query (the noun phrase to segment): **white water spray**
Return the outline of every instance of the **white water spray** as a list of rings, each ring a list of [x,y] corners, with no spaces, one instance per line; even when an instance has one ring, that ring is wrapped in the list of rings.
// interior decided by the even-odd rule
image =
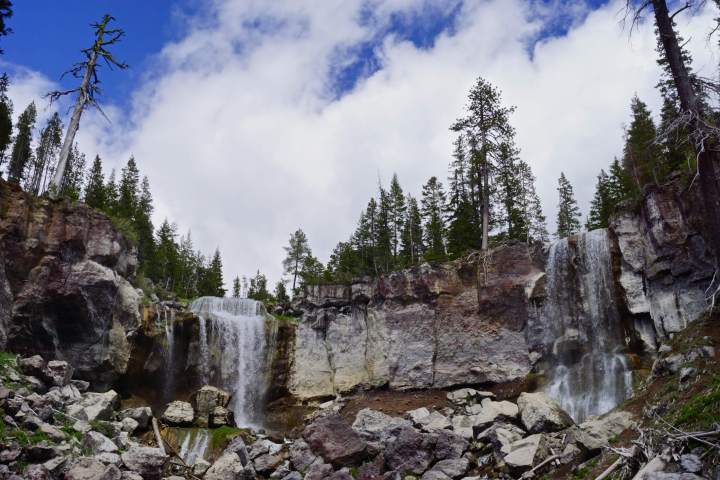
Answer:
[[[614,283],[609,239],[607,230],[601,229],[581,234],[575,238],[559,240],[551,246],[546,269],[547,280],[546,287],[547,296],[543,310],[540,316],[545,334],[544,342],[549,363],[549,382],[545,390],[579,423],[590,416],[605,413],[616,406],[631,394],[631,373],[625,356],[620,352],[625,344],[621,321],[614,294]]]
[[[193,465],[199,460],[204,458],[208,449],[210,438],[209,432],[205,429],[193,429],[184,433],[184,436],[181,443],[179,455],[187,465]]]
[[[200,297],[191,304],[190,308],[201,320],[200,349],[203,374],[207,383],[214,383],[232,393],[232,406],[237,426],[256,426],[260,418],[262,402],[266,390],[267,368],[266,358],[267,350],[264,317],[262,303],[250,299],[234,298]]]

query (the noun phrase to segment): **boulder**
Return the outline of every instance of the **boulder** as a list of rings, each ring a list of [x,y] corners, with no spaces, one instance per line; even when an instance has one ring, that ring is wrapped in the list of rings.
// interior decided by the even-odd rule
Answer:
[[[91,449],[91,451],[95,454],[106,452],[114,452],[118,451],[118,447],[107,436],[95,431],[90,431],[85,434],[84,441],[84,445]]]
[[[367,456],[367,445],[357,432],[340,416],[335,413],[327,416],[318,418],[304,429],[303,436],[312,450],[320,455],[327,461],[339,467],[360,462]]]
[[[390,429],[401,426],[411,426],[411,422],[404,419],[387,415],[382,412],[374,410],[368,408],[364,408],[357,413],[355,420],[352,425],[353,429],[360,433],[363,437],[376,440],[381,438],[384,432],[386,432]]]
[[[232,411],[224,407],[220,406],[216,406],[212,411],[210,415],[209,422],[209,426],[213,428],[230,425],[230,426],[234,426],[234,415]]]
[[[68,385],[72,377],[74,369],[67,361],[52,360],[47,363],[45,371],[45,377],[50,384],[61,387]]]
[[[451,422],[453,431],[467,440],[472,440],[474,432],[473,428],[475,424],[475,420],[474,416],[461,415],[457,415],[452,417]]]
[[[497,423],[484,430],[477,435],[477,440],[491,444],[496,452],[501,452],[512,444],[522,439],[526,432],[514,425],[506,423]]]
[[[519,440],[503,448],[501,452],[505,455],[503,459],[504,461],[512,471],[524,471],[529,469],[545,456],[545,439],[543,434],[533,434],[524,439]]]
[[[207,424],[216,407],[227,407],[230,400],[230,393],[215,387],[206,385],[195,392],[191,395],[191,403],[197,417],[203,423]]]
[[[585,450],[593,454],[598,452],[603,448],[609,446],[609,440],[619,435],[627,429],[632,428],[635,423],[632,414],[626,411],[614,411],[600,417],[593,418],[570,430],[570,435],[573,440]]]
[[[474,405],[467,410],[474,415],[474,426],[478,429],[483,429],[487,426],[500,420],[511,420],[517,417],[519,412],[518,406],[508,401],[501,401],[497,402],[486,398],[481,401],[480,405]]]
[[[144,430],[148,428],[151,419],[153,415],[150,407],[139,407],[135,408],[131,408],[123,410],[119,413],[119,418],[122,419],[126,418],[130,418],[134,420],[138,423],[138,429]]]
[[[439,461],[433,466],[429,472],[440,472],[449,478],[456,479],[461,477],[469,470],[469,461],[465,458],[459,458],[455,459],[447,459]]]
[[[460,436],[453,432],[448,430],[437,430],[432,432],[428,435],[434,443],[434,451],[435,459],[438,460],[460,458],[469,446],[469,442]]]
[[[187,426],[192,425],[195,417],[194,411],[192,405],[188,402],[176,400],[169,403],[166,407],[162,415],[161,420],[163,423],[174,426]]]
[[[122,419],[121,423],[122,427],[122,431],[127,432],[131,434],[137,430],[139,425],[139,423],[135,420],[129,417],[127,417]]]
[[[415,474],[421,474],[425,472],[435,457],[434,452],[437,440],[437,438],[427,434],[423,434],[414,428],[405,426],[394,430],[393,438],[387,443],[384,453],[385,463],[389,469],[402,472],[411,472]]]
[[[204,480],[238,480],[245,479],[249,480],[255,478],[255,473],[251,464],[244,465],[240,458],[236,453],[230,452],[224,452],[206,472],[204,476]]]
[[[528,432],[532,433],[549,432],[559,431],[574,425],[572,418],[553,400],[548,397],[545,393],[539,392],[534,393],[521,393],[517,402],[522,422]]]
[[[304,471],[318,458],[312,452],[309,445],[303,440],[299,439],[292,443],[289,448],[289,455],[291,464],[294,469],[300,471]]]
[[[166,463],[169,457],[158,448],[135,446],[130,448],[125,452],[121,456],[122,461],[126,468],[139,474],[146,480],[154,480],[160,478]]]
[[[64,480],[120,480],[122,476],[121,472],[114,466],[107,466],[94,458],[81,458],[68,469],[64,475]]]
[[[68,415],[74,418],[90,422],[97,420],[109,420],[113,413],[119,402],[119,395],[114,390],[110,390],[104,393],[85,393],[80,401],[70,405],[67,410]]]
[[[32,356],[18,359],[18,367],[22,373],[28,376],[41,377],[44,375],[45,364],[45,360],[41,356],[37,355]]]
[[[476,403],[485,398],[495,398],[495,393],[484,391],[480,391],[470,388],[462,388],[449,392],[447,395],[447,399],[451,402],[459,405]]]
[[[256,472],[266,476],[275,470],[284,460],[283,455],[266,453],[261,455],[260,455],[253,460],[253,466]]]

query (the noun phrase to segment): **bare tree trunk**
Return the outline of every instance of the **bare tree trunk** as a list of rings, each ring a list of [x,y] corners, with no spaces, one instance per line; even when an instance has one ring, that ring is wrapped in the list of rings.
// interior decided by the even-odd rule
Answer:
[[[60,193],[70,151],[76,134],[79,127],[80,119],[88,99],[88,92],[91,76],[94,69],[98,54],[94,51],[84,75],[68,128],[61,150],[56,170],[50,185],[50,192],[51,198],[56,199]]]
[[[490,209],[489,200],[489,167],[487,159],[487,151],[483,150],[483,162],[482,185],[482,236],[481,251],[487,251],[488,247],[488,240],[489,234],[488,230],[489,226],[489,207]]]
[[[700,120],[702,113],[699,108],[698,99],[682,57],[682,53],[665,0],[652,0],[655,19],[665,56],[668,61],[680,102],[683,111],[692,115],[691,131],[698,135],[702,135],[703,126]],[[716,166],[718,159],[717,145],[706,140],[705,145],[700,145],[695,141],[695,148],[698,155],[698,172],[710,239],[711,246],[715,253],[716,257],[720,257],[720,188],[717,177]]]

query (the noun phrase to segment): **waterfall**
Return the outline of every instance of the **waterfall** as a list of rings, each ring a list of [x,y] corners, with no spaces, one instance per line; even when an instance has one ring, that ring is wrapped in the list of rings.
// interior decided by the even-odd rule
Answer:
[[[262,303],[249,299],[235,298],[200,297],[191,304],[189,309],[200,317],[200,346],[203,374],[208,381],[232,393],[231,405],[238,426],[256,426],[260,418],[262,402],[266,389],[266,379],[267,373],[266,360],[268,351],[265,330],[265,317]]]
[[[157,312],[156,324],[163,327],[165,332],[165,344],[164,359],[166,375],[164,376],[163,391],[162,389],[164,401],[169,401],[173,399],[175,387],[174,382],[175,375],[174,371],[175,367],[174,362],[174,325],[175,311],[161,305],[162,311]],[[167,314],[170,310],[170,315]]]
[[[181,442],[179,455],[186,464],[192,466],[200,459],[204,459],[209,445],[210,437],[208,430],[204,429],[192,429],[185,432]]]
[[[543,341],[548,361],[548,381],[546,392],[552,397],[579,423],[590,416],[605,413],[616,406],[631,394],[631,373],[623,351],[624,339],[620,313],[616,305],[609,236],[607,230],[600,229],[557,241],[550,248],[546,271],[546,298],[540,317],[544,335]]]

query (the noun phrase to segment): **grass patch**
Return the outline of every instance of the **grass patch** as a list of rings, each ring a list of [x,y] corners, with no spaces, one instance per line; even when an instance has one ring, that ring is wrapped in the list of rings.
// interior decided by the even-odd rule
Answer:
[[[112,425],[108,422],[103,421],[99,420],[94,420],[90,422],[92,429],[96,431],[109,438],[115,437],[115,430]]]
[[[594,469],[600,459],[596,457],[596,458],[590,460],[581,466],[574,474],[574,478],[580,480],[585,479],[590,472]]]
[[[14,438],[21,446],[25,446],[34,445],[43,441],[48,441],[49,439],[48,435],[42,432],[34,432],[30,434],[22,430],[18,429],[13,429],[9,434],[9,436]]]
[[[670,417],[673,424],[679,427],[688,427],[700,429],[710,427],[714,424],[720,422],[720,377],[716,376],[709,383],[709,389],[692,397],[674,413]]]
[[[9,352],[0,352],[0,370],[3,370],[9,367],[13,367],[14,368],[17,364],[17,355]]]
[[[231,440],[238,436],[242,437],[246,444],[250,444],[253,443],[254,439],[249,430],[245,429],[227,426],[223,426],[218,428],[210,430],[210,449],[213,451],[220,450],[229,444]]]
[[[279,322],[286,323],[292,325],[298,325],[299,323],[299,318],[288,315],[274,315],[274,318]]]

